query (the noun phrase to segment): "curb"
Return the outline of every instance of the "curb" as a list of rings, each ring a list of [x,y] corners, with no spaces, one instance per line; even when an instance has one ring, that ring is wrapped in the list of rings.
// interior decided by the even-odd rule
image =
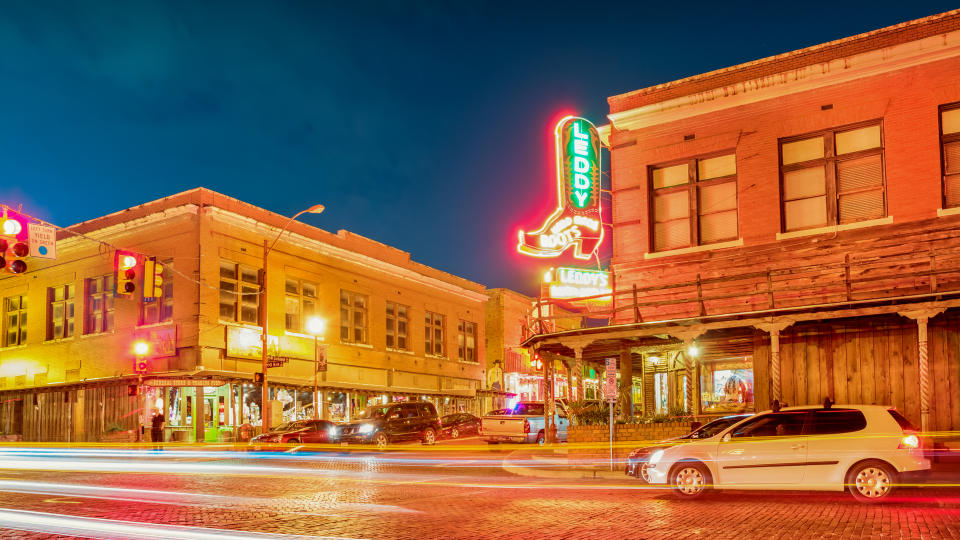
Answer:
[[[568,467],[564,469],[532,467],[518,464],[510,460],[510,456],[520,451],[519,450],[512,453],[503,459],[501,466],[505,471],[518,476],[542,478],[581,479],[620,479],[629,478],[620,468],[616,468],[612,471],[608,470],[589,469],[585,469],[573,467]],[[548,458],[542,461],[555,461]]]

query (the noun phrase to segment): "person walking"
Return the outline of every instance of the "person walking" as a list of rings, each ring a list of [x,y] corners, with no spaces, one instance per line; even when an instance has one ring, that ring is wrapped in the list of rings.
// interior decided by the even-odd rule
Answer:
[[[151,428],[151,438],[153,443],[163,443],[164,434],[163,430],[165,419],[163,415],[160,411],[154,411]],[[160,449],[162,448],[161,444],[155,444],[155,449]]]

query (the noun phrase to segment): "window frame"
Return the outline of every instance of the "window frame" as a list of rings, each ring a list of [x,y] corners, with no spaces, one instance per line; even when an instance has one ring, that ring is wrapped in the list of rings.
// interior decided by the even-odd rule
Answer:
[[[698,162],[733,154],[735,163],[738,167],[736,149],[733,148],[655,164],[647,167],[647,185],[649,193],[648,209],[650,218],[648,226],[649,252],[656,253],[703,246],[708,246],[736,240],[740,237],[739,226],[740,222],[739,215],[739,188],[738,183],[739,167],[734,174],[700,181]],[[733,237],[704,243],[701,239],[700,191],[702,187],[707,187],[731,182],[735,185],[737,222],[736,233]],[[656,194],[667,194],[687,190],[689,233],[687,245],[662,249],[656,247]],[[654,171],[679,165],[687,163],[688,175],[686,183],[662,188],[654,188]]]
[[[750,418],[741,423],[736,424],[729,430],[730,438],[732,439],[751,440],[776,438],[799,437],[806,436],[807,426],[810,420],[810,410],[806,409],[791,410],[771,412]],[[783,417],[788,416],[798,415],[803,417],[799,425],[799,432],[781,435],[769,435],[765,434],[757,435],[750,434],[746,435],[738,435],[737,433],[764,420],[771,418]]]
[[[66,283],[61,285],[47,288],[46,325],[46,341],[54,341],[72,338],[76,332],[75,322],[76,314],[76,285],[72,283]],[[62,335],[56,336],[56,321],[54,317],[54,311],[59,304],[63,307],[61,319],[62,325]],[[56,300],[57,291],[63,288],[63,298],[60,300]],[[72,316],[67,314],[72,311]]]
[[[221,258],[218,273],[220,296],[218,303],[218,321],[244,324],[259,325],[261,317],[260,312],[261,305],[260,298],[262,291],[262,272],[256,267]],[[244,298],[252,295],[256,316],[254,322],[243,319],[243,309],[245,305]],[[233,297],[232,305],[234,312],[233,318],[225,318],[222,312],[222,308],[225,304],[222,300],[225,292]],[[224,263],[233,265],[235,277],[231,279],[223,276]],[[243,280],[243,270],[252,270],[256,275],[256,283]],[[233,283],[235,287],[234,291],[225,291],[223,286],[224,282]],[[255,292],[244,292],[244,287],[251,289],[256,285]]]
[[[947,176],[946,148],[947,144],[954,143],[960,144],[960,132],[945,135],[943,131],[943,114],[948,111],[960,109],[960,102],[955,102],[938,106],[938,129],[940,145],[941,171],[941,208],[945,209],[950,208],[960,208],[960,202],[954,205],[948,206],[947,201]],[[960,182],[960,173],[953,173],[950,177],[955,177],[956,181]]]
[[[370,304],[368,295],[344,289],[340,289],[340,300],[339,304],[340,318],[340,342],[348,344],[370,345],[369,319]],[[356,335],[357,327],[354,323],[356,313],[362,313],[363,317],[362,327],[360,329],[362,333],[362,340],[357,340]],[[362,297],[364,301],[362,308],[357,307],[355,298]],[[348,338],[344,340],[344,328],[348,329]],[[344,295],[348,296],[350,300],[347,304],[344,304]],[[345,321],[344,319],[344,311],[349,312]]]
[[[173,259],[162,260],[157,262],[163,266],[162,276],[163,282],[162,288],[163,290],[163,296],[147,303],[141,299],[140,304],[138,326],[143,326],[164,324],[172,322],[173,318]],[[148,321],[148,312],[153,311],[156,313],[150,315]],[[169,316],[164,317],[164,313],[169,313]]]
[[[839,189],[837,169],[839,163],[859,159],[873,155],[880,155],[881,182],[880,187],[883,204],[881,219],[889,215],[889,208],[887,194],[885,147],[885,131],[883,119],[879,118],[778,139],[778,156],[780,232],[785,233],[842,225],[839,214]],[[785,179],[785,172],[812,168],[818,164],[823,166],[824,172],[826,211],[826,224],[787,230],[786,222]],[[839,156],[836,153],[836,134],[856,130],[878,125],[880,133],[880,146]],[[783,164],[783,145],[795,142],[812,139],[819,136],[823,139],[824,157],[786,165]],[[876,188],[863,188],[858,191],[870,191]],[[855,223],[869,220],[860,220],[847,223]]]
[[[460,319],[458,322],[458,360],[462,362],[473,363],[479,363],[479,359],[477,355],[478,329],[477,323]],[[467,338],[471,337],[471,333],[467,332],[467,328],[472,328],[473,343],[472,347],[468,346]],[[467,358],[469,352],[472,352],[473,360]]]
[[[306,333],[306,323],[309,317],[316,316],[319,311],[318,301],[319,299],[319,284],[315,282],[308,280],[285,276],[284,289],[284,310],[285,318],[284,327],[286,332],[301,333]],[[287,311],[287,301],[291,299],[296,299],[297,303],[297,328],[291,328],[290,325],[289,313]],[[304,291],[304,284],[308,284],[314,287],[314,296],[307,296]],[[288,282],[296,282],[297,286],[297,290],[296,294],[290,292],[287,287]],[[312,302],[313,307],[309,314],[305,306],[306,302]]]
[[[425,348],[424,352],[425,356],[440,358],[447,358],[446,337],[446,315],[436,312],[425,310],[425,315],[424,319],[425,323]],[[441,350],[438,354],[436,350],[438,344],[435,331],[439,329],[440,333],[439,346]]]
[[[10,296],[4,297],[2,306],[3,310],[2,341],[0,343],[4,348],[9,347],[25,346],[26,342],[27,328],[25,318],[27,317],[29,306],[28,298],[26,294],[18,295],[15,294]],[[16,313],[17,324],[16,329],[17,339],[15,344],[8,341],[10,327],[9,322],[9,318],[12,313]],[[13,298],[18,298],[18,307],[14,310],[9,310],[10,300]],[[27,306],[23,307],[26,301]]]
[[[83,335],[95,335],[115,332],[116,323],[115,318],[114,274],[103,275],[84,279],[84,300]],[[91,319],[99,315],[100,329],[96,331]],[[92,305],[98,298],[101,302],[101,309],[96,311]],[[98,283],[99,290],[91,293],[91,284]]]
[[[410,316],[411,310],[410,306],[387,300],[385,308],[385,348],[389,350],[407,352],[412,351],[410,336],[411,332],[411,320]],[[402,322],[406,324],[403,337],[404,341],[404,346],[400,346],[400,323]],[[400,307],[404,308],[402,318],[400,314]],[[393,321],[393,330],[390,329],[390,322]],[[392,305],[394,312],[389,311]],[[390,338],[393,338],[393,344],[390,343]]]

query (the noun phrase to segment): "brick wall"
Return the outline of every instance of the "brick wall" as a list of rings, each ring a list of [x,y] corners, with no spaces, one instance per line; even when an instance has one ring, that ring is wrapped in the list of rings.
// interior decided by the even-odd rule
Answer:
[[[650,443],[683,435],[691,431],[691,422],[670,422],[666,423],[640,424],[628,424],[614,425],[614,454],[616,459],[622,459],[634,448]],[[599,463],[609,458],[609,426],[570,426],[568,430],[568,457],[582,465],[588,465],[594,462]]]

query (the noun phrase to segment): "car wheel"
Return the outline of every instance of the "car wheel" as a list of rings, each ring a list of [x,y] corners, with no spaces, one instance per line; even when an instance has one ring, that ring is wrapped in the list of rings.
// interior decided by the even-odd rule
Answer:
[[[374,437],[374,443],[378,449],[382,450],[386,448],[389,443],[389,438],[387,434],[383,432],[377,432]]]
[[[711,481],[710,473],[702,463],[694,462],[683,462],[673,467],[670,477],[670,481],[674,494],[680,498],[687,499],[694,499],[700,497],[706,492]]]
[[[648,470],[649,466],[649,462],[643,462],[637,467],[639,468],[638,475],[641,480],[646,483],[650,483],[649,471]]]
[[[847,482],[848,490],[855,499],[861,502],[874,503],[885,499],[893,489],[896,481],[896,475],[892,468],[884,462],[872,460],[859,463],[850,469],[847,475]]]
[[[301,444],[301,441],[298,439],[292,439],[287,442],[290,444]]]
[[[453,427],[450,432],[451,438],[453,438],[455,439],[459,437],[459,431],[457,427]]]
[[[541,446],[545,444],[545,436],[543,431],[540,431],[537,436],[536,443]]]
[[[431,445],[435,444],[436,440],[436,432],[431,428],[427,428],[424,433],[423,438],[423,443],[427,445]]]

